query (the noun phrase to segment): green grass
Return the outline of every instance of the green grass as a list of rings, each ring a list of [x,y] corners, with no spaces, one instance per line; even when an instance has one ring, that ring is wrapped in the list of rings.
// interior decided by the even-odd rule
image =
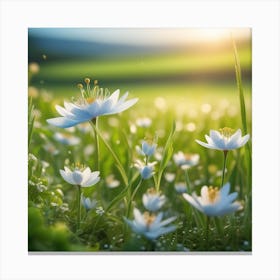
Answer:
[[[251,82],[244,79],[242,86],[245,111],[240,112],[239,90],[235,80],[220,81],[216,78],[211,81],[187,81],[165,83],[159,82],[145,83],[133,82],[127,85],[116,80],[109,85],[110,92],[120,87],[121,95],[126,91],[130,92],[129,98],[139,97],[138,103],[128,110],[120,114],[100,118],[98,123],[99,145],[99,161],[97,165],[95,155],[94,138],[91,131],[85,133],[76,127],[69,133],[80,138],[80,143],[73,146],[62,144],[54,139],[55,131],[64,132],[66,130],[48,126],[46,119],[59,116],[55,109],[56,104],[63,105],[63,99],[70,100],[79,95],[79,91],[75,86],[76,81],[87,76],[99,79],[103,77],[110,78],[144,77],[154,74],[162,77],[176,73],[202,72],[208,70],[222,72],[226,69],[234,71],[234,54],[230,52],[212,55],[211,57],[180,55],[150,57],[142,62],[135,59],[90,62],[80,61],[48,63],[42,66],[36,81],[42,79],[46,82],[40,86],[39,95],[32,100],[33,109],[29,111],[30,119],[35,115],[35,121],[28,122],[30,134],[28,185],[29,209],[29,251],[38,251],[170,251],[252,251],[251,188],[249,177],[251,171],[246,158],[246,151],[245,147],[228,153],[225,181],[231,182],[231,192],[236,191],[244,207],[242,211],[219,218],[210,220],[209,240],[207,245],[205,232],[206,224],[206,217],[192,208],[174,188],[175,182],[186,181],[186,174],[175,165],[172,159],[173,154],[181,150],[185,153],[198,153],[200,157],[199,164],[191,168],[188,173],[191,191],[199,192],[203,185],[219,186],[221,182],[221,172],[223,161],[222,152],[207,149],[197,144],[196,139],[204,140],[204,135],[209,134],[209,130],[223,127],[242,128],[245,115],[247,130],[251,135]],[[142,195],[152,186],[158,187],[168,200],[162,209],[166,217],[177,216],[175,223],[177,229],[173,232],[158,238],[154,244],[132,232],[124,221],[124,217],[133,218],[132,211],[133,207],[138,207],[143,213]],[[84,195],[97,199],[97,207],[102,207],[106,212],[100,216],[96,208],[87,212],[83,208],[79,231],[76,226],[77,208],[76,189],[64,181],[58,171],[65,166],[78,161],[96,171],[98,165],[101,179],[97,185],[83,190]],[[155,178],[141,181],[137,169],[132,165],[141,157],[136,151],[136,147],[145,137],[152,138],[157,135],[158,151],[165,152],[164,160],[151,158],[158,161]],[[244,49],[239,53],[242,69],[250,69],[250,53],[248,49]],[[146,128],[137,127],[136,120],[142,117],[149,117],[152,121],[151,127]],[[114,189],[109,189],[106,178],[111,175],[120,182],[120,186]],[[173,173],[177,176],[174,182],[166,181],[165,173]],[[176,126],[174,136],[171,129],[174,122]]]

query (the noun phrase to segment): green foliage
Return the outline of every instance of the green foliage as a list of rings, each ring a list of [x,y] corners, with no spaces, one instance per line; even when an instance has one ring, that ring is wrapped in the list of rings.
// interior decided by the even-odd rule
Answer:
[[[198,139],[203,140],[210,129],[218,129],[222,127],[243,128],[243,132],[251,133],[251,89],[250,80],[242,83],[240,64],[235,50],[236,75],[239,94],[239,100],[236,95],[236,86],[234,82],[191,83],[147,84],[132,83],[130,96],[139,97],[139,101],[133,108],[118,115],[100,117],[98,126],[86,127],[78,126],[67,132],[80,138],[80,143],[74,146],[59,143],[53,136],[55,132],[64,132],[64,130],[46,125],[46,119],[57,115],[54,109],[55,104],[62,104],[64,98],[70,100],[73,88],[55,87],[55,96],[44,90],[39,90],[39,96],[29,101],[28,118],[29,152],[28,166],[29,251],[184,251],[227,251],[251,251],[251,203],[251,183],[248,179],[251,169],[248,153],[251,149],[250,145],[237,151],[233,151],[228,154],[225,182],[231,182],[231,192],[237,191],[244,207],[243,211],[210,221],[209,241],[206,247],[205,234],[206,219],[201,213],[192,208],[174,188],[175,183],[188,181],[189,192],[199,193],[203,185],[219,186],[221,182],[222,153],[201,147],[194,141]],[[186,56],[182,62],[182,54],[163,62],[160,57],[150,59],[148,65],[158,62],[146,74],[144,66],[134,67],[133,61],[127,61],[117,72],[112,61],[96,65],[96,71],[92,71],[92,66],[83,62],[71,62],[72,67],[59,66],[55,63],[47,65],[38,78],[70,80],[74,83],[78,79],[93,73],[106,77],[130,77],[150,75],[157,68],[157,75],[163,75],[161,68],[166,63],[171,66],[169,71],[187,72],[198,71],[204,62],[202,58]],[[168,199],[162,208],[166,218],[176,216],[176,231],[160,237],[154,242],[149,242],[145,237],[134,234],[124,221],[124,217],[133,219],[132,210],[135,206],[143,213],[145,209],[142,202],[142,195],[151,187],[157,188]],[[99,169],[101,180],[96,186],[82,189],[82,195],[96,201],[96,206],[89,210],[82,207],[80,226],[78,230],[76,225],[77,215],[76,187],[65,183],[58,171],[78,161],[94,170]],[[152,138],[158,134],[157,153],[148,160],[157,162],[154,178],[143,180],[134,165],[137,159],[143,159],[135,150],[144,138]],[[172,159],[174,153],[180,151],[187,153],[198,153],[201,161],[186,173],[178,168]],[[220,59],[214,63],[218,69],[230,69],[232,54],[215,55],[211,60]],[[139,127],[136,120],[141,117],[149,117],[153,123],[148,127]],[[247,71],[249,67],[248,50],[243,50],[239,53]],[[98,148],[94,144],[93,132],[100,142]],[[175,176],[174,182],[167,179],[168,172]],[[114,187],[110,186],[112,180],[118,182]],[[204,69],[208,69],[213,64],[208,62]],[[241,120],[239,113],[241,107]]]

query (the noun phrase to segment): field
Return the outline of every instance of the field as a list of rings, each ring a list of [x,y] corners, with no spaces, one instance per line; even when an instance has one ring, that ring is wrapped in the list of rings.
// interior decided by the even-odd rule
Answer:
[[[239,251],[252,251],[251,189],[251,140],[237,149],[226,151],[208,149],[198,144],[196,140],[206,141],[205,134],[209,135],[210,130],[218,130],[225,127],[242,130],[242,135],[251,133],[251,59],[250,46],[244,43],[238,50],[243,81],[239,88],[235,75],[235,61],[232,47],[219,51],[162,54],[101,59],[52,60],[46,57],[39,62],[40,71],[29,68],[29,110],[28,203],[29,207],[28,242],[29,251],[81,251],[85,252],[156,251],[174,252]],[[69,128],[60,128],[49,124],[46,120],[60,116],[54,106],[63,106],[63,101],[75,102],[81,94],[76,84],[81,83],[87,93],[87,85],[94,89],[94,80],[98,80],[98,88],[108,88],[111,94],[120,88],[120,97],[129,90],[128,100],[138,97],[138,102],[123,112],[102,116]],[[237,192],[237,200],[240,205],[239,210],[223,215],[207,215],[207,211],[200,211],[185,199],[183,193],[200,195],[201,188],[206,185],[220,188],[230,182],[230,193]],[[65,166],[74,171],[78,164],[99,172],[100,180],[92,186],[86,187],[67,183],[60,172]],[[199,154],[199,160],[187,167],[179,165],[174,156],[181,151],[185,154]],[[135,220],[135,208],[142,212],[146,229],[142,231],[130,221]],[[144,194],[154,194],[157,199],[164,197],[163,206],[151,200],[152,207],[143,204]],[[161,214],[163,220],[171,219],[153,232],[152,226]],[[156,149],[150,153],[145,152],[143,141]],[[149,176],[145,176],[143,168],[148,166]],[[226,156],[225,168],[222,162]]]

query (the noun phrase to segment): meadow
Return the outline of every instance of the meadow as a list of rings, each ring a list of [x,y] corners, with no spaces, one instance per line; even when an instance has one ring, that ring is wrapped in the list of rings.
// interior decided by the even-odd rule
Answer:
[[[232,128],[234,132],[224,137],[231,137],[238,129],[242,129],[242,135],[251,134],[251,82],[250,78],[251,64],[250,47],[246,45],[240,48],[237,53],[241,66],[241,73],[232,48],[219,52],[207,53],[175,54],[95,60],[52,61],[44,59],[37,65],[39,69],[29,64],[28,185],[28,251],[55,251],[114,252],[133,251],[196,252],[219,251],[239,252],[252,250],[252,224],[251,139],[244,145],[226,152],[226,165],[223,163],[225,152],[200,146],[195,140],[205,141],[205,134],[226,127]],[[54,106],[63,106],[63,101],[76,102],[82,91],[92,94],[93,90],[100,93],[100,88],[108,88],[111,94],[120,88],[120,96],[129,91],[127,100],[138,98],[138,102],[123,112],[98,117],[68,128],[60,128],[49,124],[46,120],[60,116]],[[213,186],[221,189],[226,183],[230,184],[230,193],[237,192],[238,210],[224,215],[214,215],[196,209],[183,195],[196,193],[198,197],[203,186]],[[63,177],[61,173],[65,166],[71,169],[84,171],[86,167],[99,172],[100,180],[92,186],[85,187],[69,184]],[[143,214],[140,225],[135,224],[135,207]],[[179,164],[175,157],[181,150],[186,164]],[[155,225],[160,214],[166,223]],[[190,158],[194,155],[198,155],[199,160],[193,163]],[[144,196],[149,198],[148,206],[144,201]],[[214,200],[220,195],[216,190]],[[77,87],[79,83],[83,85],[82,90]],[[240,73],[244,74],[242,83]],[[85,99],[90,104],[87,94]],[[211,196],[208,188],[209,202]]]

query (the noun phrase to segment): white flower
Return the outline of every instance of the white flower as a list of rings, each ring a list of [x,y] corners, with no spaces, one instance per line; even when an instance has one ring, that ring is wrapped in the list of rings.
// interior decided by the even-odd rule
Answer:
[[[157,162],[148,163],[146,164],[142,162],[139,160],[137,160],[136,164],[135,162],[135,167],[139,170],[140,174],[143,179],[148,179],[152,177],[154,173],[154,166]]]
[[[127,109],[135,104],[139,100],[136,98],[126,101],[125,101],[129,93],[125,93],[120,99],[119,97],[120,91],[116,90],[113,94],[109,95],[103,95],[103,90],[100,94],[96,94],[87,98],[82,98],[79,102],[73,103],[64,102],[64,108],[56,104],[56,109],[61,116],[57,118],[48,119],[47,122],[52,125],[63,128],[71,127],[81,123],[89,121],[99,116],[108,115],[119,113]]]
[[[81,198],[81,202],[84,207],[87,211],[92,209],[96,207],[97,203],[97,201],[93,199],[92,200],[88,197],[84,197],[82,194]]]
[[[138,145],[136,148],[138,153],[144,156],[151,156],[155,153],[157,145],[158,144],[156,144],[152,141],[142,141],[142,148],[140,149]]]
[[[197,143],[207,148],[225,151],[236,149],[241,147],[246,144],[250,137],[250,135],[248,134],[242,137],[240,128],[234,133],[233,134],[234,130],[226,127],[218,131],[214,130],[210,130],[210,138],[207,134],[205,136],[207,143],[201,142],[203,141],[196,140]]]
[[[102,206],[98,206],[100,207],[97,207],[95,212],[97,213],[95,214],[99,214],[97,215],[102,216],[105,212]]]
[[[203,213],[208,216],[222,216],[234,212],[243,208],[239,201],[233,202],[238,196],[237,192],[229,194],[230,187],[230,183],[226,183],[220,190],[216,186],[216,188],[204,186],[201,189],[201,195],[199,198],[194,192],[191,197],[189,194],[184,193],[183,196],[189,203]]]
[[[162,207],[166,200],[165,196],[164,195],[160,195],[160,193],[156,192],[157,191],[153,188],[150,188],[147,193],[144,194],[142,198],[142,201],[146,209],[152,212],[156,212],[157,211]]]
[[[69,145],[76,145],[80,143],[80,138],[79,138],[67,133],[56,132],[54,135],[54,139],[58,141],[59,143]]]
[[[120,181],[119,181],[115,179],[113,174],[110,174],[112,175],[107,176],[105,180],[107,187],[112,189],[118,187],[120,185]]]
[[[146,211],[143,215],[137,208],[134,208],[134,220],[132,221],[125,218],[124,219],[134,232],[144,235],[147,238],[153,240],[164,234],[170,233],[176,229],[176,226],[172,225],[165,227],[167,225],[174,221],[177,217],[171,217],[167,219],[162,221],[163,215],[162,211],[158,215],[150,214]]]
[[[182,182],[177,182],[179,183],[176,183],[174,187],[175,187],[175,190],[179,193],[184,193],[188,190],[187,189],[186,183]]]
[[[59,152],[60,151],[56,149],[56,147],[51,143],[49,142],[43,146],[44,150],[52,155],[57,155]]]
[[[197,154],[185,154],[181,151],[180,151],[172,156],[176,165],[181,167],[182,169],[186,169],[196,165],[198,164],[200,156]]]
[[[152,122],[150,118],[144,117],[146,118],[138,118],[136,121],[136,125],[139,127],[146,128],[150,127]]]
[[[64,170],[60,170],[60,173],[64,180],[70,184],[74,185],[78,185],[82,187],[89,187],[95,185],[100,179],[99,175],[100,171],[91,172],[90,168],[88,167],[84,169],[74,168],[73,172],[67,167],[65,165]]]
[[[170,183],[174,181],[176,176],[174,173],[170,173],[166,172],[164,175],[165,180]]]

